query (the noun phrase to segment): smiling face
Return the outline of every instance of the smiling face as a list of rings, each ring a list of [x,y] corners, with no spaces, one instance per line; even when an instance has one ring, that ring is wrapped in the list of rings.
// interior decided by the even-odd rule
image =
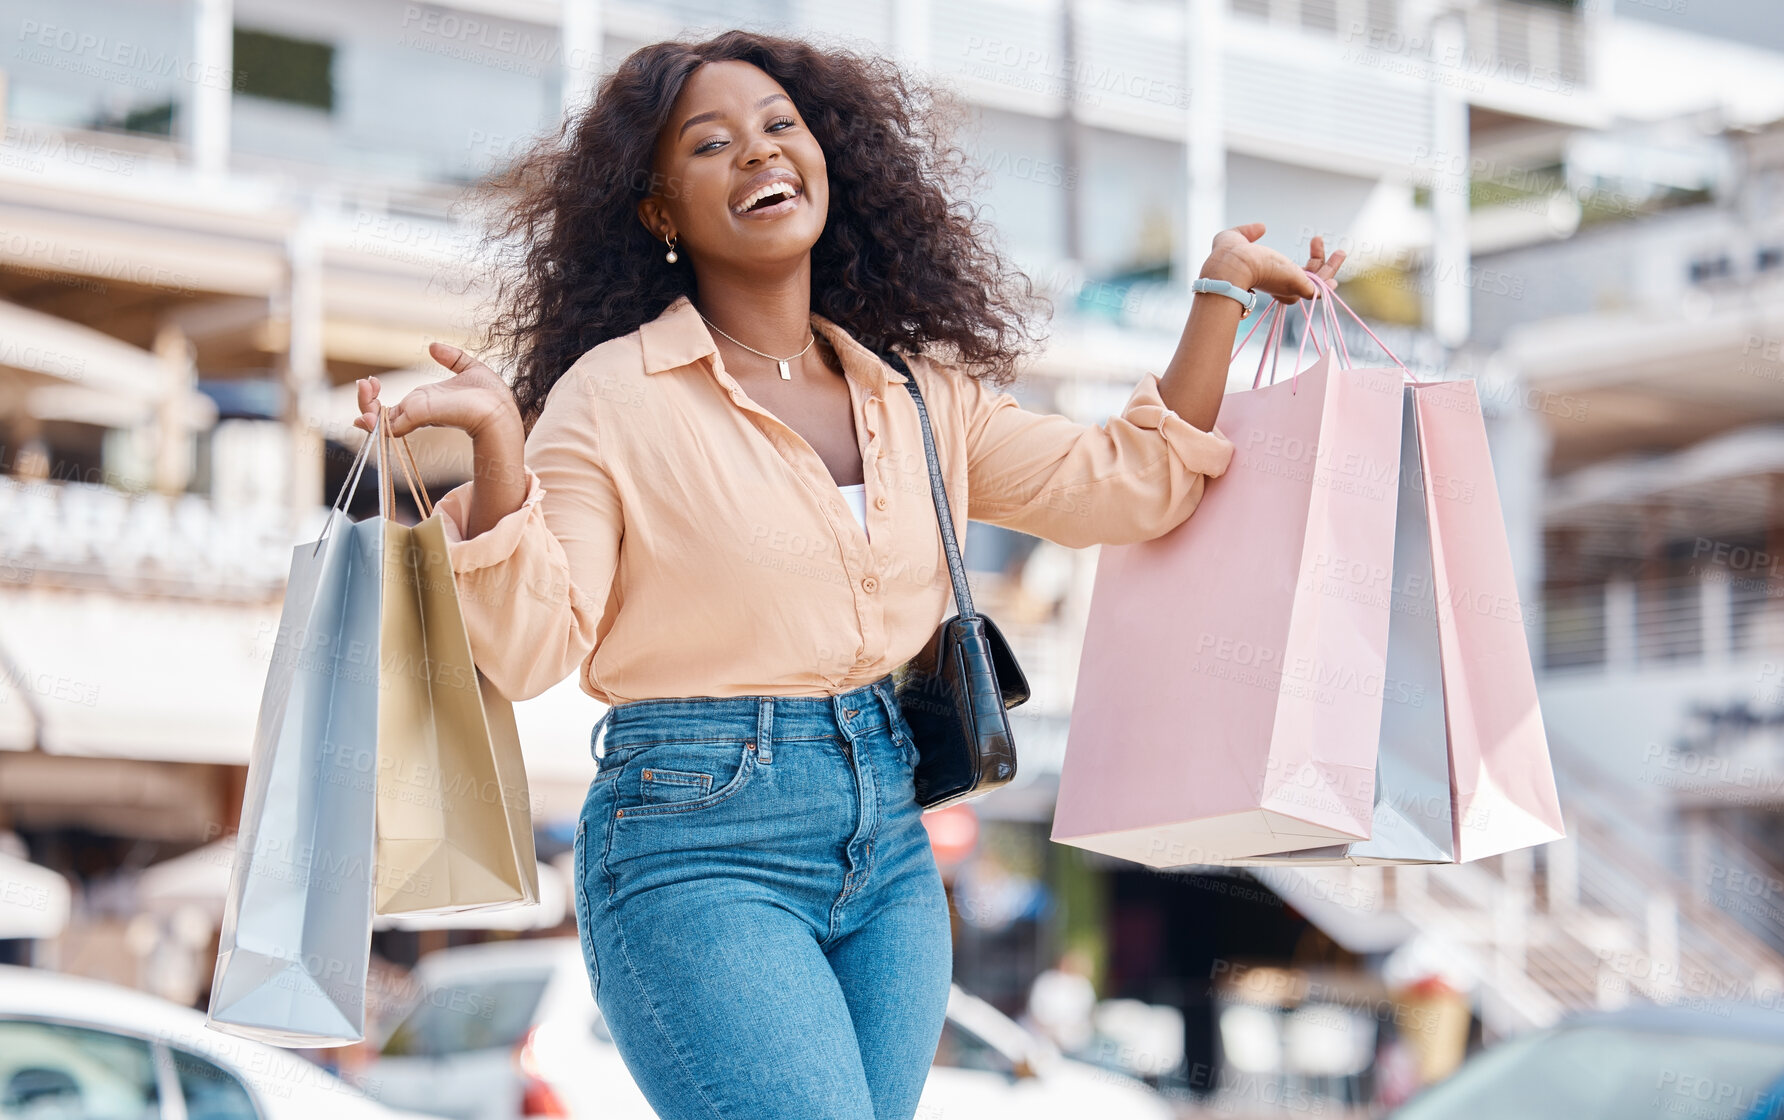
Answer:
[[[754,266],[796,261],[808,254],[824,228],[828,199],[826,163],[823,152],[783,87],[758,67],[738,60],[703,64],[687,80],[657,141],[654,168],[659,189],[638,205],[638,216],[659,240],[673,232],[677,250],[698,268],[717,267],[748,271]]]

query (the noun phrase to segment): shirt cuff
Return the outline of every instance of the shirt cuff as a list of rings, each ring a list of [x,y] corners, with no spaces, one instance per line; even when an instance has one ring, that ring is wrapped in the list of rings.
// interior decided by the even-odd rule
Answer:
[[[531,466],[523,466],[528,487],[521,506],[502,518],[488,530],[469,540],[464,538],[462,526],[469,521],[472,482],[466,482],[446,493],[435,504],[435,509],[442,513],[444,534],[448,543],[448,556],[455,573],[463,573],[499,564],[513,555],[526,531],[529,520],[544,516],[540,500],[546,492]]]
[[[1219,477],[1226,471],[1234,453],[1234,446],[1216,425],[1212,431],[1204,431],[1187,421],[1163,402],[1156,374],[1149,372],[1144,375],[1123,410],[1122,417],[1136,427],[1159,431],[1171,449],[1189,469],[1212,478]]]

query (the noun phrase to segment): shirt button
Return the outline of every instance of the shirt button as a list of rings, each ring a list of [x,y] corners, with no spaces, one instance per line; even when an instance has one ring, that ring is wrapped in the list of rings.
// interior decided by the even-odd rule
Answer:
[[[889,504],[888,499],[882,495],[877,497],[876,496],[875,504],[878,509],[883,510],[887,508]]]
[[[861,581],[861,585],[864,590],[869,593],[876,592],[879,584],[876,578],[872,576],[867,576]]]

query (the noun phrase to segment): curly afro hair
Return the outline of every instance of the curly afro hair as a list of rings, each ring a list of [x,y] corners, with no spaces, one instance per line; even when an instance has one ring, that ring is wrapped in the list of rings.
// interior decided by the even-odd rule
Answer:
[[[472,192],[473,200],[494,202],[484,245],[494,245],[493,315],[484,342],[513,372],[512,390],[529,433],[554,383],[590,348],[650,322],[680,295],[694,296],[691,268],[664,262],[664,248],[639,222],[635,206],[651,192],[656,141],[685,82],[704,63],[740,59],[761,68],[787,91],[825,153],[831,193],[826,228],[812,250],[812,307],[870,348],[927,354],[963,374],[1001,385],[1014,380],[1018,362],[1039,339],[1032,331],[1047,303],[994,246],[994,233],[967,198],[977,173],[951,136],[960,108],[932,89],[909,81],[891,61],[787,38],[733,30],[700,42],[667,41],[637,49],[601,82],[593,103]]]

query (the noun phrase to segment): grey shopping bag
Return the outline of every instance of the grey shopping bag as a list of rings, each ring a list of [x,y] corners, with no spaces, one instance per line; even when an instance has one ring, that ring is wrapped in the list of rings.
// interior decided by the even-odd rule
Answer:
[[[317,541],[295,547],[284,605],[258,717],[206,1023],[214,1029],[284,1046],[331,1046],[362,1040],[372,917],[379,675],[378,657],[384,518],[351,523],[340,506],[362,472],[372,440],[366,440]]]
[[[1445,711],[1431,532],[1413,386],[1403,389],[1403,420],[1386,667],[1382,687],[1383,710],[1377,757],[1371,836],[1365,840],[1261,856],[1239,862],[1249,865],[1435,864],[1456,862],[1452,812],[1448,730]]]

